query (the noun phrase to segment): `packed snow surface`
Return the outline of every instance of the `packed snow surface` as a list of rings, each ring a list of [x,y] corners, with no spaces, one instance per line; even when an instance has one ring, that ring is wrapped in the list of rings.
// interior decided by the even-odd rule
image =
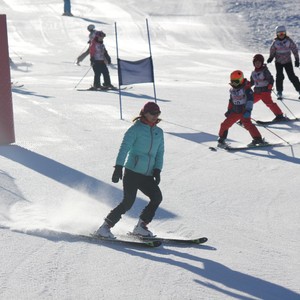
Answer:
[[[288,142],[287,146],[229,153],[223,150],[212,152],[208,147],[216,145],[219,127],[224,118],[229,96],[229,74],[236,69],[242,70],[248,79],[253,68],[252,58],[257,52],[267,57],[277,24],[287,26],[289,35],[298,43],[300,39],[300,6],[294,1],[250,1],[190,0],[183,1],[113,0],[93,1],[71,0],[73,17],[63,17],[63,1],[0,0],[0,14],[6,14],[11,65],[12,89],[16,143],[0,147],[0,266],[0,299],[181,299],[242,299],[293,300],[300,299],[299,223],[300,217],[299,187],[300,161],[300,122],[294,122],[258,128],[267,141]],[[106,33],[105,43],[113,63],[109,69],[113,85],[118,86],[116,41],[115,28],[118,34],[119,57],[128,60],[138,60],[149,56],[146,20],[148,20],[154,68],[157,99],[163,121],[159,124],[165,133],[165,161],[160,185],[164,199],[149,227],[156,235],[176,237],[208,237],[208,242],[200,247],[166,244],[154,249],[107,243],[90,242],[80,237],[96,230],[110,210],[122,200],[122,183],[112,184],[111,179],[116,156],[124,133],[145,103],[154,100],[153,83],[132,85],[131,89],[122,91],[123,120],[120,119],[118,92],[79,92],[76,88],[89,88],[94,77],[87,57],[80,66],[74,64],[78,55],[86,50],[88,37],[87,25],[92,24]],[[113,229],[114,234],[123,234],[132,229],[148,199],[140,193],[134,206]],[[292,85],[287,78],[284,83],[286,100],[278,104],[289,117],[300,116],[300,102]],[[229,131],[229,140],[234,146],[251,142],[249,132],[235,124]],[[269,120],[274,116],[262,102],[255,104],[252,115],[254,119]],[[273,63],[268,66],[275,77],[275,68]]]

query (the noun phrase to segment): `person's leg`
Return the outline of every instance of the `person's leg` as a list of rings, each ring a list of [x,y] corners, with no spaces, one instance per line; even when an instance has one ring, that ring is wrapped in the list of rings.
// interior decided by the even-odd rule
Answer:
[[[289,79],[292,83],[296,91],[300,92],[300,85],[299,78],[295,75],[294,70],[292,63],[292,62],[285,64],[284,67],[285,70]]]
[[[101,71],[100,64],[96,62],[93,64],[94,76],[94,80],[93,87],[95,88],[99,88],[101,87],[100,80]]]
[[[111,86],[111,82],[108,68],[107,68],[106,64],[103,64],[102,69],[102,73],[104,78],[104,82],[103,85],[107,87],[110,87]]]
[[[242,114],[232,113],[221,123],[219,133],[219,138],[225,140],[227,137],[228,133],[228,129],[236,122],[241,118]]]
[[[122,202],[109,213],[105,219],[105,221],[110,225],[108,226],[112,227],[120,220],[122,215],[124,214],[131,208],[135,201],[137,193],[139,183],[142,175],[139,174],[131,171],[127,169],[125,169],[123,180],[123,198]]]
[[[284,78],[283,69],[283,65],[279,63],[275,63],[276,73],[276,87],[277,93],[282,94],[283,90],[283,82]]]
[[[152,176],[145,176],[140,185],[139,188],[145,195],[149,197],[150,200],[148,204],[143,210],[140,216],[141,221],[142,220],[147,224],[151,222],[154,216],[156,211],[163,199],[161,191],[159,187]]]
[[[282,111],[276,103],[274,102],[273,101],[270,93],[266,92],[260,94],[262,95],[261,98],[262,100],[266,105],[276,116],[278,115],[282,115],[283,113]]]
[[[241,119],[242,123],[244,126],[246,130],[248,130],[253,139],[262,139],[262,137],[256,126],[252,123],[250,118],[246,118],[242,117]]]

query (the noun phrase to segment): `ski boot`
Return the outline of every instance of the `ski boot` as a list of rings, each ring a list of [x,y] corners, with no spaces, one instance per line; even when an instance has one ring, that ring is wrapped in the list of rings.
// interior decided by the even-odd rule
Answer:
[[[105,89],[107,89],[116,90],[117,88],[111,84],[110,83],[108,84],[104,83],[102,87]]]
[[[278,115],[276,115],[276,116],[273,120],[273,122],[275,122],[288,121],[289,119],[285,116],[282,114]]]
[[[110,228],[111,228],[107,222],[105,221],[99,228],[98,230],[94,232],[94,236],[102,237],[107,238],[115,239],[115,236],[111,233]]]
[[[263,138],[259,137],[258,138],[254,138],[250,144],[248,144],[249,147],[253,146],[257,146],[267,144]]]
[[[135,235],[146,237],[152,237],[154,236],[152,232],[147,228],[147,224],[142,220],[140,218],[139,221],[137,225],[134,228],[132,233]]]
[[[228,145],[225,141],[225,139],[220,137],[218,140],[218,142],[217,147],[222,148],[224,148],[228,146]]]

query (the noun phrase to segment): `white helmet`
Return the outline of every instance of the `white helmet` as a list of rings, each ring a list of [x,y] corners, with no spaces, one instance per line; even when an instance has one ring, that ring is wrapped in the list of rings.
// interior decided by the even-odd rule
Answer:
[[[95,25],[91,24],[89,26],[88,24],[87,30],[91,32],[92,31],[95,29]]]
[[[285,26],[281,25],[279,26],[278,26],[274,29],[276,29],[276,34],[278,34],[280,32],[286,32],[286,30]]]

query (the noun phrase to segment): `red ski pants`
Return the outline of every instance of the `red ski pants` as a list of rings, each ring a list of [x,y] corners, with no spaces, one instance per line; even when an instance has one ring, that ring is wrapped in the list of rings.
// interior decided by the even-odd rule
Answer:
[[[243,124],[245,129],[248,130],[253,139],[256,138],[261,138],[261,135],[256,126],[252,123],[250,118],[245,118],[243,117],[243,113],[234,113],[234,112],[230,114],[221,124],[219,132],[219,137],[227,138],[226,137],[226,133],[231,126],[238,121],[241,120],[242,124]]]
[[[272,100],[271,93],[269,92],[262,92],[260,93],[254,93],[254,103],[256,103],[261,100],[265,103],[268,108],[276,115],[278,115],[283,114],[283,113],[277,104]]]

